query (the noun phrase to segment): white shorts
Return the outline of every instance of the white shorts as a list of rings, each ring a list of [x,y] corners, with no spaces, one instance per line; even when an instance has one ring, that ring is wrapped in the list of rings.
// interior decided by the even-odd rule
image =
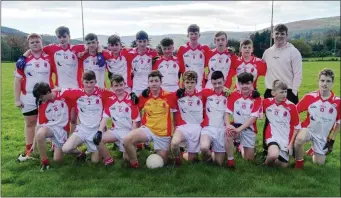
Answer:
[[[119,147],[120,152],[125,152],[125,150],[123,144],[123,138],[130,132],[129,128],[128,130],[124,129],[118,129],[112,128],[108,131],[110,131],[110,133],[114,135],[114,137],[119,141],[115,142]]]
[[[23,108],[21,109],[22,113],[26,113],[34,110],[37,109],[36,102],[35,104],[36,99],[35,98],[33,95],[34,94],[25,94],[27,95],[21,94],[20,96],[20,100],[23,104]]]
[[[309,132],[305,140],[306,141],[310,141],[312,142],[312,146],[314,153],[320,154],[321,155],[325,155],[328,149],[324,149],[322,148],[326,145],[327,141],[327,136],[325,139],[321,139],[314,136],[314,133],[313,133],[308,129]]]
[[[276,139],[272,138],[268,138],[267,140],[266,138],[266,143],[268,147],[272,145],[277,145],[279,147],[280,151],[279,155],[278,160],[285,163],[288,163],[289,159],[289,153],[283,149],[287,147],[284,147],[284,145],[281,145]]]
[[[94,144],[93,139],[94,135],[96,134],[98,130],[94,129],[90,130],[80,126],[81,125],[77,125],[75,131],[74,130],[73,134],[78,136],[87,146],[87,151],[91,153],[97,151],[97,146]]]
[[[169,151],[170,144],[171,138],[170,136],[158,136],[153,133],[149,128],[145,126],[141,126],[140,129],[145,133],[148,138],[148,142],[151,141],[153,141],[154,145],[154,150],[158,150]]]
[[[187,151],[191,153],[199,153],[200,149],[200,138],[201,130],[202,128],[200,124],[183,124],[185,125],[178,126],[176,129],[176,131],[181,131],[185,137],[187,145]]]
[[[216,152],[222,152],[220,153],[226,152],[225,145],[225,129],[223,128],[219,128],[211,126],[207,126],[201,129],[201,135],[208,135],[210,139],[212,146],[213,151]]]
[[[240,136],[240,145],[244,146],[242,147],[250,148],[254,148],[256,143],[256,133],[252,130],[248,128],[246,129],[241,132],[239,138]]]
[[[53,145],[54,145],[58,148],[62,148],[62,147],[67,140],[68,136],[67,132],[65,131],[63,127],[55,126],[43,126],[41,127],[46,127],[54,134],[51,136],[45,138],[51,138],[52,140]]]

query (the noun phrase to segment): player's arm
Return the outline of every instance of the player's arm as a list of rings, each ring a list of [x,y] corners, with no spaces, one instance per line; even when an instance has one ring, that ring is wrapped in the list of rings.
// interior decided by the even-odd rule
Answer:
[[[298,113],[301,113],[307,111],[310,103],[309,101],[310,97],[309,95],[305,95],[298,103],[296,106]]]
[[[17,107],[23,107],[23,105],[20,99],[21,88],[21,84],[22,78],[16,77],[15,76],[14,85],[14,89],[15,105]]]
[[[302,80],[302,57],[299,51],[297,50],[295,50],[295,52],[292,58],[291,62],[291,66],[293,70],[293,86],[292,90],[295,95],[297,96],[299,88],[301,84]]]
[[[293,126],[294,130],[293,131],[292,137],[290,141],[288,147],[288,149],[289,155],[292,151],[292,149],[294,145],[294,142],[298,133],[301,128],[301,126],[299,118],[299,114],[295,105],[293,105],[290,111],[291,116],[290,125]]]

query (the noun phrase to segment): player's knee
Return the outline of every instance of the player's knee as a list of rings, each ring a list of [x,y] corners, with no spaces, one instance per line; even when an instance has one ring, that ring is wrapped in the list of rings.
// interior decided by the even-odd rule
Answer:
[[[53,161],[57,163],[61,163],[63,160],[63,156],[61,155],[54,155],[53,160]]]
[[[268,153],[267,159],[270,161],[276,161],[274,160],[278,159],[278,154],[274,153]]]
[[[24,122],[26,123],[25,124],[26,128],[29,128],[30,129],[35,127],[36,125],[36,120],[28,120]]]
[[[171,144],[171,148],[174,148],[172,149],[177,148],[178,148],[180,143],[177,141],[173,139],[172,138]]]
[[[64,144],[62,148],[62,152],[64,153],[68,153],[72,150],[71,149],[67,144]]]
[[[204,153],[208,153],[209,151],[209,145],[205,144],[200,144],[200,151]]]
[[[44,141],[46,137],[46,129],[47,128],[43,127],[41,128],[37,131],[36,135],[35,135],[37,140],[40,141]]]
[[[304,144],[304,139],[301,137],[297,137],[295,140],[294,145],[295,147],[299,147]]]

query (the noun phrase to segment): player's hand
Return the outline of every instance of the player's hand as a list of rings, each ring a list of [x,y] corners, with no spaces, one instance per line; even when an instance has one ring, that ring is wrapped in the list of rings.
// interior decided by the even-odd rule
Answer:
[[[326,143],[324,147],[322,148],[324,149],[328,149],[326,153],[326,155],[330,154],[331,153],[333,149],[333,145],[335,140],[329,139]]]
[[[61,88],[60,87],[56,87],[50,91],[55,92],[60,92],[61,90]]]
[[[77,53],[77,57],[80,58],[82,58],[87,52],[88,51],[85,51]]]
[[[106,66],[105,65],[106,62],[104,57],[102,53],[97,53],[97,60],[96,64],[100,67]]]
[[[19,100],[17,101],[15,101],[15,106],[18,108],[23,108],[24,107],[23,103]]]
[[[185,89],[184,88],[180,88],[176,91],[176,95],[179,99],[180,98],[184,97],[185,93]]]
[[[142,91],[142,95],[144,98],[148,98],[150,93],[150,91],[149,87],[147,88]]]
[[[98,132],[94,135],[93,140],[94,143],[97,147],[99,145],[102,139],[102,132],[100,131],[96,131]]]
[[[289,144],[288,146],[288,150],[287,151],[290,156],[294,155],[293,154],[293,144]]]
[[[23,70],[25,68],[26,64],[26,57],[24,56],[20,56],[17,61],[16,64],[16,68],[20,70]]]
[[[139,97],[133,92],[130,93],[131,100],[133,104],[138,104],[139,102]]]
[[[229,88],[225,87],[224,86],[223,93],[227,98],[230,94],[231,94],[231,92]]]
[[[260,97],[260,93],[256,90],[253,90],[252,94],[252,98],[255,99],[259,98]]]

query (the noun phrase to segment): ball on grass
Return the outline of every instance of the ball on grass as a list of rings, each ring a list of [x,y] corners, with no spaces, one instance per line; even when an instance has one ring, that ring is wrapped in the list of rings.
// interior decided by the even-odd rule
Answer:
[[[151,169],[160,168],[164,166],[164,162],[161,156],[157,154],[152,154],[150,155],[149,155],[146,161],[146,164],[149,169]]]

